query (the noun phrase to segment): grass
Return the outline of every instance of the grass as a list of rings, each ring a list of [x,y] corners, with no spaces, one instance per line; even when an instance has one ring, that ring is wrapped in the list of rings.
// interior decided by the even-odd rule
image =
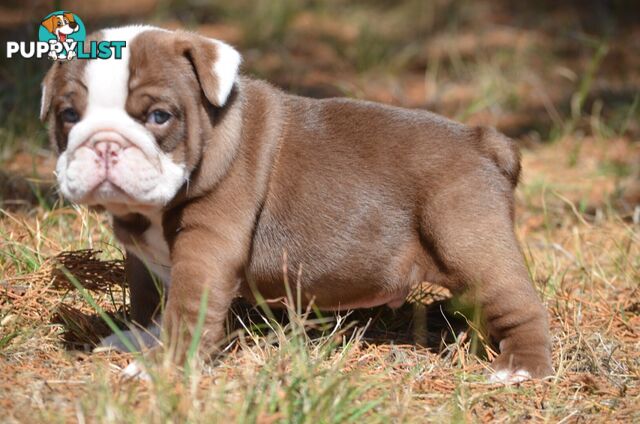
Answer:
[[[0,255],[4,294],[0,306],[0,364],[6,377],[2,383],[0,400],[11,419],[35,421],[202,422],[229,420],[240,422],[416,422],[522,420],[638,420],[640,361],[638,356],[640,323],[640,237],[637,227],[612,213],[592,224],[565,200],[591,186],[590,172],[598,172],[599,162],[583,163],[568,175],[562,153],[571,148],[571,143],[555,143],[524,155],[525,178],[519,192],[518,229],[533,280],[550,311],[556,375],[546,382],[530,382],[509,388],[486,384],[482,375],[487,364],[472,354],[472,331],[452,325],[453,336],[439,348],[429,349],[399,341],[392,331],[411,332],[411,313],[397,312],[405,322],[400,329],[393,328],[394,314],[379,308],[371,320],[329,316],[321,321],[292,309],[285,320],[241,309],[235,313],[243,331],[214,363],[197,369],[186,379],[167,366],[155,370],[153,382],[123,381],[118,372],[133,356],[111,353],[90,354],[64,348],[64,334],[74,327],[55,320],[63,305],[80,311],[88,317],[96,313],[77,291],[56,282],[53,254],[84,248],[105,249],[94,263],[83,257],[81,263],[92,263],[84,278],[94,282],[90,275],[105,274],[115,265],[102,261],[121,258],[103,217],[82,208],[60,205],[50,210],[39,207],[24,212],[5,212],[0,224],[3,246]],[[124,295],[117,285],[105,280],[112,293],[93,288],[92,297],[105,310],[115,314]],[[110,331],[93,325],[79,325],[75,332]],[[426,321],[427,331],[434,333],[434,320]]]
[[[45,131],[37,120],[39,66],[13,63],[2,68],[2,76],[29,75],[2,95],[1,155],[0,266],[0,409],[6,422],[327,422],[640,422],[640,231],[633,211],[621,205],[639,200],[630,195],[640,173],[638,67],[631,66],[640,53],[621,27],[619,36],[575,36],[576,29],[561,16],[540,15],[548,30],[494,22],[491,13],[515,13],[494,3],[444,1],[426,5],[421,2],[278,1],[274,8],[242,2],[228,6],[189,0],[176,0],[163,3],[156,20],[179,16],[191,28],[222,23],[240,28],[237,43],[245,53],[245,70],[300,93],[322,96],[338,93],[412,107],[425,107],[472,124],[491,124],[517,138],[523,148],[523,178],[517,192],[517,230],[534,285],[549,310],[556,374],[548,380],[506,387],[486,383],[484,375],[494,352],[475,330],[473,310],[460,315],[461,303],[426,283],[399,311],[383,308],[322,317],[293,307],[283,311],[264,311],[237,302],[228,320],[229,339],[222,354],[211,363],[190,367],[186,376],[165,363],[151,369],[151,382],[122,380],[119,373],[135,355],[90,351],[100,338],[123,325],[127,312],[121,252],[103,215],[64,203],[50,191],[53,162],[43,147]]]

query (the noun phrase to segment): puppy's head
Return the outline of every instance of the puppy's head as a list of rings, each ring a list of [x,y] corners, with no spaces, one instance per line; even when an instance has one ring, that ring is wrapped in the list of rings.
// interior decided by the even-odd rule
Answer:
[[[41,120],[48,122],[51,142],[59,155],[56,168],[56,174],[61,193],[72,202],[102,206],[115,213],[143,212],[152,208],[161,208],[171,201],[187,181],[201,158],[206,129],[215,125],[216,111],[226,107],[236,79],[240,62],[240,53],[224,43],[185,32],[171,32],[149,27],[126,27],[101,31],[87,40],[127,41],[121,58],[56,62],[45,77],[42,86]]]

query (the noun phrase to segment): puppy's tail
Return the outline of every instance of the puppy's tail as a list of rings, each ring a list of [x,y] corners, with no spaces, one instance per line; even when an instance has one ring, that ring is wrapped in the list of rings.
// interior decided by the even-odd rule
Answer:
[[[475,128],[476,134],[475,138],[477,147],[484,156],[490,158],[498,167],[503,175],[511,182],[514,188],[518,183],[521,169],[519,148],[513,140],[505,136],[492,127],[482,127],[480,126]]]

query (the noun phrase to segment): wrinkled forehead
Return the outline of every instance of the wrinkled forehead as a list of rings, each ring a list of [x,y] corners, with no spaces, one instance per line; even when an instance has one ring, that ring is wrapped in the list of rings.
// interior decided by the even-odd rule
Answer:
[[[88,93],[87,107],[124,108],[132,86],[139,84],[142,75],[165,75],[162,71],[165,67],[159,59],[159,55],[164,52],[167,57],[171,57],[166,54],[172,33],[151,27],[124,27],[126,28],[108,29],[101,32],[101,39],[109,41],[123,41],[127,42],[120,59],[116,58],[89,60],[83,73]],[[156,81],[162,83],[167,81]]]
[[[145,31],[136,36],[130,43],[128,68],[129,72],[129,90],[134,90],[145,84],[162,86],[167,89],[175,88],[193,74],[191,65],[187,58],[178,53],[178,49],[175,42],[175,33],[159,29]]]
[[[85,105],[89,113],[92,109],[109,108],[124,109],[130,92],[144,84],[151,84],[163,87],[168,91],[190,79],[184,78],[185,72],[189,71],[188,61],[175,54],[173,33],[153,27],[145,26],[128,27],[102,30],[87,38],[84,49],[89,49],[92,42],[109,41],[126,41],[126,47],[122,49],[122,56],[118,60],[113,55],[110,59],[76,60],[61,63],[52,88],[60,94],[86,97]]]

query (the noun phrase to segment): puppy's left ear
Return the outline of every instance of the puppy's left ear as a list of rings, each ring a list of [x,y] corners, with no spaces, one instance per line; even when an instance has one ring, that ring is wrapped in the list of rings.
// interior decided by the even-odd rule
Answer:
[[[201,87],[208,101],[216,106],[221,107],[225,104],[237,78],[241,59],[240,53],[229,45],[221,41],[200,36],[196,34],[183,32],[177,34],[176,47],[179,53],[187,57],[193,65]]]
[[[51,104],[53,97],[53,91],[51,85],[57,71],[58,66],[60,66],[58,62],[54,62],[54,63],[46,74],[41,84],[42,93],[41,94],[40,119],[43,123],[47,120],[51,108]]]
[[[75,19],[73,14],[71,13],[63,13],[64,17],[70,22],[75,22]]]

